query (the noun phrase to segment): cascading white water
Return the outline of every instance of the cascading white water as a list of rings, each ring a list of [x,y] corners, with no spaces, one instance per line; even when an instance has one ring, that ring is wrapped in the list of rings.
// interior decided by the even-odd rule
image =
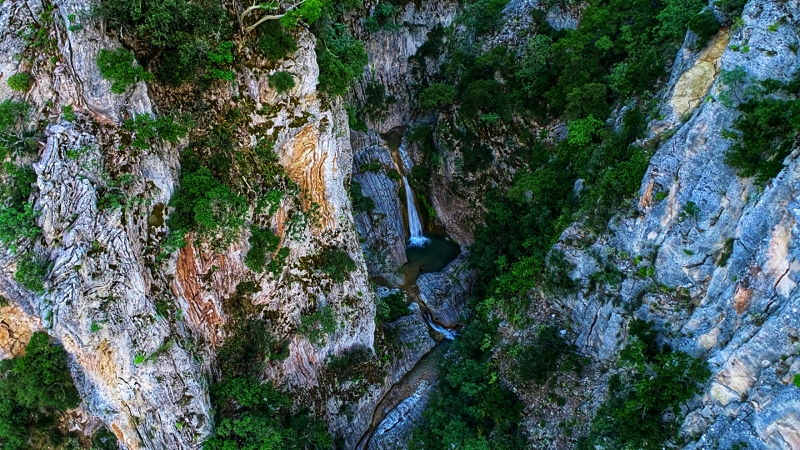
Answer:
[[[414,195],[405,176],[403,176],[403,181],[406,195],[408,219],[409,223],[409,246],[416,247],[422,247],[429,243],[429,239],[423,235],[422,227],[414,199]]]
[[[404,172],[409,173],[413,167],[413,163],[410,157],[406,151],[406,139],[404,135],[401,140],[400,144],[398,148],[398,152],[404,167]]]
[[[445,339],[453,341],[457,335],[455,331],[450,330],[435,323],[430,314],[425,307],[421,309],[422,316],[430,328],[442,334]]]

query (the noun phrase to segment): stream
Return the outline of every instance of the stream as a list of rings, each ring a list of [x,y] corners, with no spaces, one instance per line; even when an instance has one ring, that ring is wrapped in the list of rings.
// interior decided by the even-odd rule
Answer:
[[[375,433],[386,433],[406,418],[404,413],[435,384],[438,373],[438,364],[457,335],[457,330],[448,328],[439,323],[435,316],[420,298],[416,281],[421,274],[441,271],[460,254],[460,246],[444,235],[432,233],[425,233],[414,194],[406,178],[406,173],[410,172],[414,164],[405,150],[404,129],[397,128],[383,136],[389,148],[396,167],[402,177],[405,194],[405,213],[409,233],[408,245],[406,251],[407,263],[401,268],[404,278],[404,284],[398,287],[405,292],[408,298],[419,307],[416,313],[427,325],[431,334],[437,342],[431,350],[426,354],[396,383],[391,387],[381,399],[374,410],[370,426],[356,446],[356,450],[366,450],[370,448],[370,442]]]

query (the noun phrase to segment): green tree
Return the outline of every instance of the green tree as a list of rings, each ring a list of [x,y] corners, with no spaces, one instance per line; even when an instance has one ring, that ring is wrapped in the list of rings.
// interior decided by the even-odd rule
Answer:
[[[446,84],[440,83],[434,83],[421,91],[419,95],[419,101],[420,107],[424,110],[442,109],[450,105],[452,105],[457,93],[455,88]]]

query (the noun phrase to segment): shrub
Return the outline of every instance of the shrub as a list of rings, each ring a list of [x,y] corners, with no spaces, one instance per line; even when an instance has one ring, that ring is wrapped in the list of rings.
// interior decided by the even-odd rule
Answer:
[[[61,440],[55,417],[56,412],[74,408],[81,402],[67,367],[67,355],[62,347],[50,344],[47,334],[43,332],[34,332],[26,347],[24,354],[13,359],[0,361],[0,444],[5,449],[27,449],[32,434],[49,435]]]
[[[162,116],[155,119],[148,114],[140,114],[131,119],[126,120],[124,127],[125,129],[134,133],[134,135],[131,145],[136,148],[143,150],[148,149],[151,144],[153,139],[158,138],[176,144],[181,137],[185,136],[188,131],[187,124],[176,121],[171,117]]]
[[[105,49],[101,49],[98,55],[97,64],[102,77],[112,81],[111,91],[115,94],[120,94],[124,93],[127,87],[139,81],[146,81],[151,80],[154,76],[135,63],[135,57],[133,53],[123,48],[119,48],[113,51]]]
[[[295,83],[294,78],[290,73],[283,71],[279,71],[274,74],[270,75],[268,79],[269,86],[274,89],[280,94],[284,93],[290,90],[295,87]]]
[[[354,212],[358,213],[363,212],[371,213],[375,207],[374,201],[369,197],[365,196],[363,193],[361,184],[355,180],[351,180],[350,184],[349,195]]]
[[[528,448],[519,425],[524,405],[512,392],[496,381],[499,374],[488,347],[496,334],[496,326],[475,321],[464,329],[462,335],[453,343],[451,351],[440,369],[440,378],[431,396],[429,405],[423,413],[424,422],[414,430],[414,439],[420,441],[422,449],[496,449],[519,450]]]
[[[208,49],[215,48],[231,34],[232,24],[225,9],[216,2],[208,0],[145,0],[133,3],[125,0],[102,0],[94,10],[94,14],[105,20],[111,28],[124,30],[136,43],[135,48],[142,50],[142,54],[151,57],[150,64],[158,66],[157,73],[161,79],[177,84],[193,78],[197,70],[205,66],[208,60]]]
[[[317,345],[322,345],[326,336],[330,335],[336,331],[337,325],[336,317],[332,308],[328,304],[310,314],[301,316],[301,323],[298,332],[307,337],[309,341]]]
[[[621,374],[613,375],[609,382],[609,397],[600,407],[592,423],[589,434],[579,441],[578,449],[610,448],[639,448],[647,450],[661,449],[676,433],[678,426],[675,421],[664,422],[664,413],[669,412],[679,416],[679,405],[701,392],[701,385],[712,375],[704,361],[694,359],[684,352],[673,352],[668,347],[658,348],[652,324],[641,321],[635,321],[627,347],[620,354]]]
[[[544,384],[558,371],[566,372],[580,369],[580,360],[576,353],[576,347],[566,342],[555,327],[549,325],[545,325],[538,328],[534,341],[531,345],[525,346],[516,359],[514,370],[515,374],[519,380],[531,381],[537,384]]]
[[[795,374],[793,378],[793,382],[794,386],[800,388],[800,374]]]
[[[718,32],[721,26],[712,10],[707,9],[702,12],[693,16],[689,22],[689,29],[698,36],[698,47],[704,47],[710,38]]]
[[[421,91],[419,95],[419,105],[424,110],[442,109],[452,104],[456,97],[457,93],[454,87],[441,83],[434,83]]]
[[[374,8],[373,14],[365,20],[365,27],[368,32],[373,33],[383,29],[392,29],[398,27],[392,19],[397,15],[398,11],[396,7],[391,4],[383,3],[378,3]]]
[[[223,184],[205,167],[200,167],[190,173],[185,167],[186,172],[182,173],[180,189],[175,193],[169,205],[175,209],[168,219],[167,224],[173,232],[185,232],[191,230],[197,230],[202,237],[213,239],[216,246],[221,248],[233,241],[239,234],[244,224],[245,216],[249,209],[246,198],[242,195],[233,191],[229,186]]]
[[[352,81],[360,76],[368,61],[367,54],[363,43],[353,38],[347,31],[344,26],[336,24],[323,29],[316,50],[320,70],[319,81],[319,89],[332,96],[340,96],[346,93]]]
[[[754,177],[756,183],[763,184],[778,174],[783,169],[783,161],[789,154],[793,146],[797,130],[800,126],[800,99],[790,100],[778,100],[771,97],[746,101],[738,107],[744,114],[734,121],[733,127],[738,133],[725,133],[725,137],[736,140],[726,155],[725,162],[736,169],[740,177]]]
[[[22,92],[26,92],[30,89],[31,81],[29,74],[24,72],[22,73],[18,73],[11,76],[7,79],[7,83],[9,87],[13,90]]]
[[[48,261],[41,259],[31,253],[27,253],[20,258],[15,275],[15,279],[26,288],[38,294],[43,294],[45,291],[43,281],[48,272],[49,266]]]
[[[317,255],[318,266],[321,271],[331,277],[334,282],[344,282],[351,272],[357,269],[356,264],[347,252],[337,247],[326,247]]]
[[[267,256],[277,250],[280,242],[280,238],[274,234],[270,229],[251,227],[251,235],[248,241],[251,247],[245,256],[244,261],[248,268],[258,273],[262,273],[267,263]]]
[[[408,307],[405,295],[402,291],[391,294],[381,298],[377,299],[375,321],[378,323],[387,323],[392,322],[400,317],[410,314],[411,312]]]
[[[269,21],[260,26],[259,31],[259,36],[256,46],[257,50],[270,61],[276,62],[297,50],[297,44],[292,35],[288,33],[279,21]]]
[[[236,45],[231,41],[224,41],[219,44],[216,49],[208,52],[208,64],[207,62],[208,77],[212,79],[217,79],[227,81],[233,81],[235,78],[235,74],[233,71],[226,69],[234,60],[232,51]]]

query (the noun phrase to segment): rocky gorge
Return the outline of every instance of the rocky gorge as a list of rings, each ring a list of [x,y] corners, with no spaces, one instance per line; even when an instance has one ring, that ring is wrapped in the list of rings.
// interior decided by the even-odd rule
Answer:
[[[746,103],[758,95],[793,100],[799,93],[759,87],[767,80],[790,85],[800,72],[800,4],[795,0],[746,2],[728,19],[725,7],[704,1],[701,9],[717,15],[718,27],[705,40],[682,24],[676,52],[655,85],[627,97],[610,95],[608,117],[569,112],[542,117],[492,108],[492,99],[519,81],[503,70],[525,64],[538,35],[557,42],[583,25],[584,12],[604,2],[513,0],[509,2],[366,2],[340,14],[332,29],[345,29],[363,44],[367,64],[345,96],[330,95],[320,85],[328,64],[319,49],[347,39],[325,41],[313,24],[288,28],[296,47],[281,58],[266,57],[245,32],[232,37],[233,62],[208,67],[231,72],[227,79],[201,78],[180,86],[142,76],[117,94],[97,63],[100,50],[132,49],[145,69],[157,58],[126,32],[93,15],[89,1],[5,0],[0,7],[0,100],[28,105],[19,129],[37,129],[33,154],[7,152],[5,163],[31,167],[30,201],[37,232],[3,243],[0,258],[0,359],[20,358],[33,333],[44,331],[63,349],[81,404],[58,415],[59,427],[67,434],[90,437],[105,427],[125,449],[205,448],[225,427],[219,419],[230,410],[217,399],[231,347],[256,327],[270,336],[252,364],[259,384],[273,385],[290,399],[284,417],[306,414],[322,423],[339,449],[433,448],[421,429],[436,429],[436,413],[456,376],[451,370],[470,359],[462,352],[478,322],[492,323],[498,331],[480,335],[486,366],[468,366],[491,381],[459,379],[458,385],[487,384],[509,393],[493,402],[519,414],[513,433],[479,423],[475,447],[453,441],[451,448],[590,448],[579,438],[594,433],[617,378],[631,372],[622,362],[637,320],[651,323],[659,345],[705,363],[710,373],[687,398],[658,410],[658,419],[669,432],[668,449],[800,449],[800,333],[796,253],[797,127],[777,173],[765,183],[741,173],[726,157],[738,142],[730,134]],[[537,198],[555,195],[540,182],[523,184],[537,167],[559,159],[558,143],[576,141],[576,121],[593,126],[591,166],[611,144],[600,129],[623,133],[629,111],[646,108],[643,131],[630,142],[646,156],[634,190],[618,198],[599,228],[588,211],[606,199],[592,196],[606,174],[592,180],[593,169],[563,177],[564,209],[553,213]],[[182,246],[170,247],[188,174],[198,163],[186,153],[195,151],[210,169],[230,145],[230,180],[213,172],[245,200],[243,211],[212,201],[211,217],[241,217],[241,224],[209,234],[201,225],[181,230]],[[487,233],[501,240],[511,236],[495,217],[515,214],[496,207],[498,192],[509,192],[526,211],[539,211],[550,233],[535,270],[521,265],[538,244],[531,239],[502,255],[483,251]],[[583,369],[563,369],[565,359],[554,359],[544,385],[519,375],[524,348],[534,348],[547,325]],[[131,144],[146,133],[130,123],[139,117],[192,116],[189,132],[172,139],[154,134],[143,149]],[[416,211],[431,242],[420,254],[409,249],[409,209]],[[44,262],[40,289],[26,282],[19,269],[32,258]],[[429,102],[425,87],[451,84],[459,94]],[[263,233],[276,242],[256,266],[251,252]],[[485,280],[521,280],[521,294]],[[604,434],[591,448],[617,448],[613,437]],[[11,76],[27,73],[25,89],[12,89]],[[291,75],[291,87],[277,88],[276,74]],[[466,119],[471,99],[482,98],[473,119]],[[506,432],[525,444],[516,447],[497,437]],[[486,31],[474,17],[498,16]],[[470,51],[479,56],[460,66],[452,62]],[[542,159],[526,148],[550,144]],[[476,85],[498,89],[486,99]],[[291,448],[296,437],[268,448]],[[464,81],[471,70],[482,71],[475,81]],[[568,210],[588,198],[592,207]],[[650,442],[627,448],[663,448]],[[243,5],[229,12],[242,20]],[[234,448],[250,448],[241,436]],[[513,216],[513,229],[527,225]],[[34,436],[28,446],[45,448]]]

